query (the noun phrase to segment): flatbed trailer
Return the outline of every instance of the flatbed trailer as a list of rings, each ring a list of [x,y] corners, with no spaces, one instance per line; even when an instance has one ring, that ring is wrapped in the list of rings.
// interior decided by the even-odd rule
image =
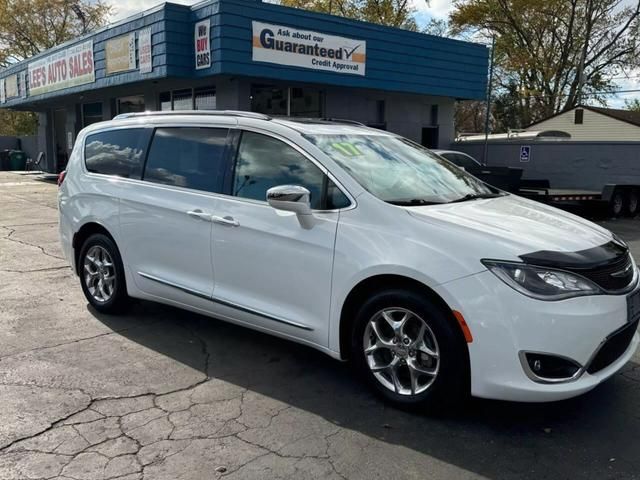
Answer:
[[[607,184],[603,187],[602,191],[581,189],[559,189],[549,188],[547,180],[522,180],[522,184],[516,194],[534,200],[560,207],[579,207],[590,210],[600,209],[602,211],[606,211],[613,217],[624,216],[634,216],[639,213],[640,185],[629,185]]]
[[[599,213],[607,212],[611,217],[640,215],[640,140],[631,142],[590,142],[543,138],[513,138],[505,139],[489,139],[487,164],[491,167],[507,167],[522,170],[520,182],[510,191],[519,195],[559,207],[578,206],[588,211],[597,209]],[[451,148],[466,153],[479,160],[483,158],[484,142],[472,140],[456,142]]]

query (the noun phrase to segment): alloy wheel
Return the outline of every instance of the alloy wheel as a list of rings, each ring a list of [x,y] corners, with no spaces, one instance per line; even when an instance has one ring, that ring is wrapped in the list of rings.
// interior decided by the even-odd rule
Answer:
[[[116,283],[116,273],[114,263],[110,254],[105,248],[99,245],[93,245],[87,252],[84,258],[84,282],[91,296],[99,303],[106,303],[111,299],[115,291]]]
[[[382,309],[370,319],[364,331],[363,345],[366,362],[374,376],[384,387],[400,395],[416,395],[424,392],[431,386],[437,377],[440,365],[440,353],[437,341],[433,332],[424,319],[415,313],[400,307]]]

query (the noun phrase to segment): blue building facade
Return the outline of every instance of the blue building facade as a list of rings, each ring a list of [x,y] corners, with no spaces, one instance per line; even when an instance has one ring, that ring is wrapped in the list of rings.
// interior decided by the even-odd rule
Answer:
[[[453,139],[453,113],[455,100],[484,98],[487,78],[488,52],[485,46],[411,32],[250,0],[210,0],[191,6],[165,3],[87,36],[72,41],[16,64],[0,72],[0,107],[39,112],[39,149],[45,152],[47,170],[54,171],[63,168],[77,133],[85,126],[126,112],[146,110],[223,109],[252,110],[271,114],[352,119],[401,134],[430,147],[445,146]]]

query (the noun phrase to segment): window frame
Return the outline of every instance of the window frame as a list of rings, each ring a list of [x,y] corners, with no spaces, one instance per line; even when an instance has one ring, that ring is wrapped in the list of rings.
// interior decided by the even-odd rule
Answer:
[[[176,189],[203,194],[220,195],[225,191],[225,180],[228,167],[227,166],[230,161],[230,154],[231,150],[230,139],[233,129],[228,126],[218,125],[192,125],[184,124],[182,125],[153,125],[151,134],[142,166],[140,181],[147,185]],[[146,170],[151,149],[156,133],[160,129],[204,129],[227,130],[227,132],[219,170],[219,175],[215,185],[215,191],[203,190],[187,187],[150,181],[145,179]]]
[[[263,135],[282,142],[295,150],[319,169],[324,176],[322,189],[322,205],[326,208],[326,197],[328,189],[328,182],[324,179],[328,179],[332,181],[340,191],[348,200],[349,204],[340,208],[331,209],[325,208],[311,210],[317,213],[325,213],[335,212],[353,209],[357,206],[355,199],[335,176],[323,165],[316,159],[301,147],[287,138],[266,130],[246,126],[242,125],[234,129],[234,133],[229,150],[228,163],[224,176],[224,195],[238,201],[253,203],[257,205],[268,205],[268,201],[237,196],[233,194],[233,184],[238,157],[241,139],[244,132],[249,132]]]

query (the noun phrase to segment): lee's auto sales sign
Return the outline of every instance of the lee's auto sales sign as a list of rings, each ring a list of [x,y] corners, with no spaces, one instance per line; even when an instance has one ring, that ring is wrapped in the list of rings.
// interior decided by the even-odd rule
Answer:
[[[37,95],[71,87],[94,82],[95,78],[93,51],[93,41],[90,40],[55,53],[33,62],[28,65],[29,85],[29,95]]]
[[[205,20],[195,24],[195,29],[194,33],[195,39],[195,67],[197,70],[211,67],[210,40],[210,19]]]

